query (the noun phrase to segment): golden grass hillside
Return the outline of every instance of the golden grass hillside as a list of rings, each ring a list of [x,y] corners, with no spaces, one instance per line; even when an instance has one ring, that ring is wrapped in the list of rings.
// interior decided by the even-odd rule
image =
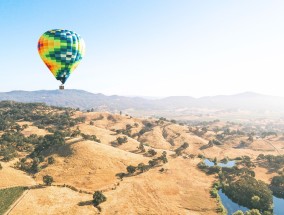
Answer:
[[[21,186],[30,186],[43,183],[43,176],[48,175],[52,176],[54,180],[53,186],[35,189],[30,189],[27,193],[9,214],[138,214],[194,214],[209,215],[217,214],[217,200],[210,197],[210,189],[217,177],[213,175],[207,175],[196,166],[202,159],[196,157],[202,155],[212,159],[216,157],[220,159],[227,157],[234,158],[238,156],[249,155],[255,160],[260,153],[269,154],[283,154],[283,143],[280,138],[268,139],[256,139],[244,147],[238,147],[241,141],[247,141],[247,137],[243,135],[227,135],[221,145],[208,146],[209,141],[215,139],[218,132],[213,131],[214,126],[228,126],[223,122],[218,122],[207,127],[208,131],[198,135],[197,131],[202,130],[200,126],[181,125],[170,121],[151,118],[134,118],[130,116],[97,112],[84,113],[79,111],[74,112],[73,118],[80,117],[85,117],[85,121],[70,127],[70,132],[79,131],[81,135],[67,137],[64,144],[44,148],[40,153],[45,159],[41,164],[42,169],[36,173],[27,174],[12,167],[18,158],[9,163],[2,163],[3,168],[0,172],[0,187]],[[137,171],[133,174],[127,174],[122,180],[117,177],[117,173],[127,173],[126,168],[131,165],[136,166],[141,163],[148,164],[149,160],[157,159],[163,153],[167,154],[167,163],[160,163],[146,172]],[[47,129],[40,129],[31,121],[17,122],[22,126],[27,123],[28,127],[20,131],[26,136],[33,134],[43,135],[50,134],[51,126]],[[102,191],[108,200],[101,204],[101,212],[87,202],[92,200],[92,193],[97,190]],[[272,175],[267,173],[264,168],[257,167],[256,177],[267,182],[271,181]],[[179,157],[175,151],[185,143],[189,144]],[[98,140],[90,140],[84,139],[84,135],[95,135]],[[53,157],[56,161],[51,164],[46,163],[49,157]],[[126,138],[125,143],[117,144],[118,138]],[[158,153],[153,156],[148,153],[149,148],[154,150]],[[239,125],[233,125],[232,130],[240,129]],[[26,156],[25,152],[20,152],[19,158]],[[72,186],[74,190],[64,187],[64,185]],[[145,147],[145,152],[140,149],[141,145]]]

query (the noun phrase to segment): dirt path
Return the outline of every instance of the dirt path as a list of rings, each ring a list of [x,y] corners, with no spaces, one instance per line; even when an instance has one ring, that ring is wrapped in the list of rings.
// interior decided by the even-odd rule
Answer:
[[[276,150],[279,155],[280,155],[280,153],[278,149],[270,142],[266,140],[264,140],[265,142],[272,146],[275,150],[275,152]]]

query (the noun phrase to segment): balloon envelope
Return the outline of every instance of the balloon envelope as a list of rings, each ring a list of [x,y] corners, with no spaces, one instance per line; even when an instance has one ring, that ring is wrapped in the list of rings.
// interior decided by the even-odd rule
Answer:
[[[56,30],[51,30],[44,33],[40,38],[38,42],[38,51],[40,56],[49,69],[57,80],[59,80],[64,84],[65,82],[78,65],[82,58],[84,54],[85,50],[85,44],[83,40],[79,35],[72,31],[67,30],[55,29]]]

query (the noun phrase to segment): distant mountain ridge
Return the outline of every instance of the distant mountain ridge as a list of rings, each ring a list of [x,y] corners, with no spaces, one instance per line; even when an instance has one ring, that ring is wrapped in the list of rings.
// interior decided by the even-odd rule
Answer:
[[[139,97],[130,97],[114,95],[109,96],[99,93],[95,94],[83,90],[69,89],[64,90],[50,90],[28,91],[18,91],[4,92],[0,93],[0,100],[11,100],[21,102],[41,102],[49,105],[79,108],[83,110],[94,108],[95,110],[102,111],[113,111],[111,112],[130,110],[140,111],[143,116],[143,112],[151,113],[152,110],[156,113],[163,112],[171,113],[181,109],[186,110],[201,109],[224,110],[236,110],[265,111],[284,112],[284,98],[282,97],[270,96],[249,92],[233,95],[228,95],[210,96],[198,98],[194,98],[189,96],[174,96],[158,99],[150,99]],[[184,114],[181,111],[180,114]]]

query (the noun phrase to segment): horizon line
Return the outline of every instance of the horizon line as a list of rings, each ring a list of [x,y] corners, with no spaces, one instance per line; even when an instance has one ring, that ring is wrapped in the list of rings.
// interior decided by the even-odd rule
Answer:
[[[65,91],[69,91],[75,90],[80,91],[84,91],[88,93],[97,94],[101,94],[105,96],[118,96],[123,97],[138,98],[149,99],[151,100],[168,98],[173,97],[188,97],[196,99],[206,98],[210,97],[225,96],[229,96],[246,95],[244,94],[251,95],[255,95],[266,96],[275,97],[284,98],[283,96],[272,95],[268,94],[264,94],[252,91],[245,91],[233,94],[224,94],[208,95],[196,97],[197,96],[185,95],[175,95],[163,96],[155,95],[151,96],[147,95],[127,95],[109,94],[97,92],[93,92],[82,89],[64,89]],[[42,89],[38,90],[15,90],[3,92],[0,92],[1,93],[23,92],[29,92],[48,91],[61,91],[58,89]]]

